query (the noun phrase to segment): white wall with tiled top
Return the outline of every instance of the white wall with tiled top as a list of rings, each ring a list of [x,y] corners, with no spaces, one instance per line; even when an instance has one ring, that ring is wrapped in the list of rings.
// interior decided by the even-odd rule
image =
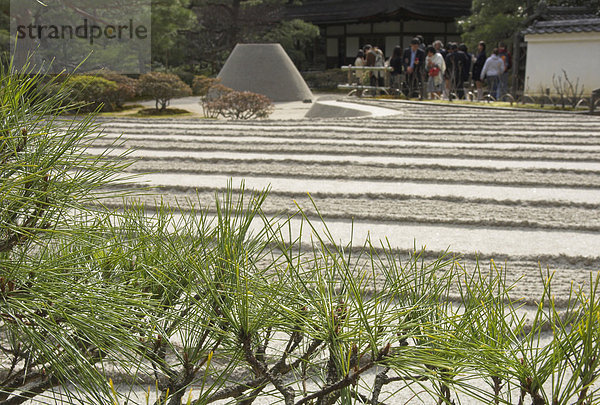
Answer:
[[[553,78],[562,77],[564,84],[564,69],[570,81],[575,84],[579,78],[579,87],[584,86],[584,95],[589,95],[591,91],[600,88],[600,32],[583,33],[530,34],[524,37],[527,44],[527,58],[525,88],[525,94],[538,95],[546,89],[550,89],[550,94],[557,95],[553,82]]]

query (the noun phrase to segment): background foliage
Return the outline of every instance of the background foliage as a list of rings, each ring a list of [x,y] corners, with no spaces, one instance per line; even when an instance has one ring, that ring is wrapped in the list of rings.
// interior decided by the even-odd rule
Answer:
[[[524,24],[530,16],[535,14],[539,2],[531,0],[511,0],[499,1],[473,0],[472,7],[472,14],[458,21],[459,27],[463,30],[462,39],[470,49],[477,49],[478,42],[482,40],[486,42],[488,49],[488,53],[502,41],[512,48],[514,35],[525,28]],[[600,0],[548,0],[543,2],[550,6],[588,6],[597,13],[600,13]]]
[[[283,7],[289,2],[285,0],[152,0],[152,56],[153,70],[169,70],[179,67],[188,72],[214,74],[218,73],[226,58],[238,42],[280,42],[300,68],[305,59],[304,47],[320,34],[317,27],[301,21],[282,21]],[[8,52],[9,48],[10,0],[0,0],[0,51]],[[129,55],[106,55],[107,58],[125,58]]]

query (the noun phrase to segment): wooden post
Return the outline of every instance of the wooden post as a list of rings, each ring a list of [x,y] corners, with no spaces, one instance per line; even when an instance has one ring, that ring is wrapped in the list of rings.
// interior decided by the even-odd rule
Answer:
[[[590,114],[593,114],[595,111],[595,106],[598,100],[600,100],[600,87],[599,89],[593,90],[591,94],[590,101]]]

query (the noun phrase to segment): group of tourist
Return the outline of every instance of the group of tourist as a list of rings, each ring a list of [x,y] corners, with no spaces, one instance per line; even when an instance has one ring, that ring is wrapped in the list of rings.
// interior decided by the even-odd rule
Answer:
[[[483,100],[484,88],[487,84],[489,94],[499,101],[508,91],[508,72],[512,66],[511,54],[501,41],[488,58],[486,51],[486,45],[483,41],[479,42],[477,52],[472,55],[465,44],[449,43],[446,49],[439,39],[429,46],[425,46],[422,36],[417,36],[411,40],[409,47],[404,49],[400,46],[395,47],[391,57],[386,61],[382,50],[376,46],[366,45],[358,51],[354,64],[356,66],[381,67],[388,66],[392,68],[390,86],[410,97],[420,97],[426,92],[429,98],[465,98],[465,87],[471,87],[470,83],[474,82],[477,100]],[[367,71],[361,78],[363,84],[373,86],[384,86],[384,71]]]

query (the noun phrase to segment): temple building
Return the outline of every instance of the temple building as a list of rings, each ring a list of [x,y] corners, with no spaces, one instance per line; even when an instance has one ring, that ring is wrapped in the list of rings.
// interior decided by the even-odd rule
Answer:
[[[395,45],[407,47],[414,35],[423,35],[425,43],[429,44],[438,39],[445,43],[460,40],[456,19],[470,14],[472,2],[471,0],[350,0],[304,0],[301,6],[288,7],[287,18],[298,18],[319,26],[321,30],[321,36],[316,45],[312,56],[314,67],[333,68],[353,62],[359,48],[367,44],[378,46],[384,51],[386,57],[390,57]]]

